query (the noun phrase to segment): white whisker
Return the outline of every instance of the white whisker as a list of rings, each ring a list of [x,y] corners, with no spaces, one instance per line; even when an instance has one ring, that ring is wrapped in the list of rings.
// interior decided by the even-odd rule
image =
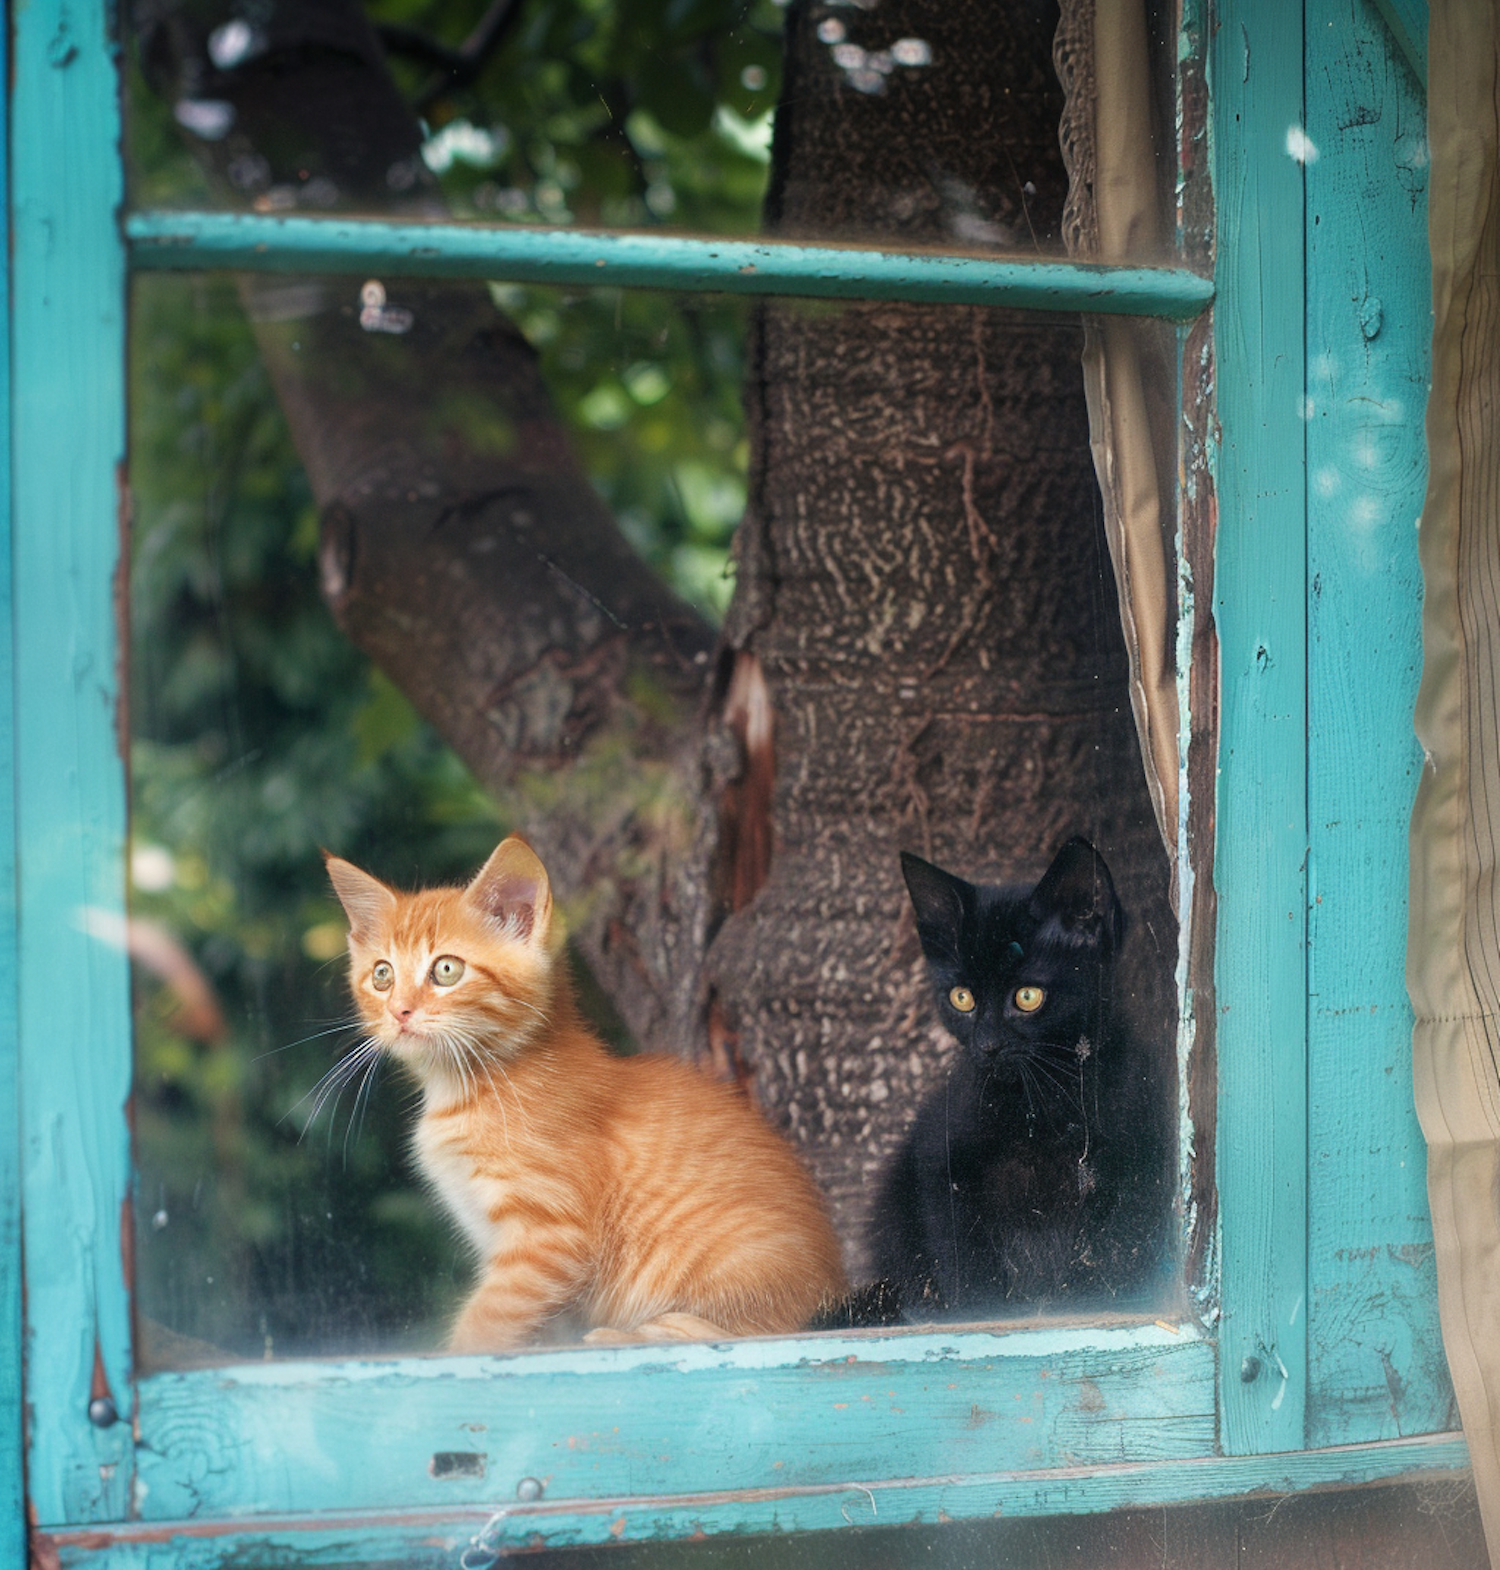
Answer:
[[[343,1158],[347,1166],[349,1146],[351,1136],[357,1141],[363,1123],[364,1109],[368,1106],[369,1092],[378,1076],[382,1055],[377,1052],[370,1057],[357,1090],[343,1144]]]
[[[279,1121],[283,1121],[292,1116],[310,1098],[313,1104],[299,1135],[299,1140],[305,1136],[331,1097],[336,1101],[353,1076],[381,1053],[380,1043],[372,1038],[367,1038],[325,1073],[313,1087],[287,1110]]]
[[[346,1019],[292,1042],[257,1055],[250,1061],[258,1062],[264,1059],[326,1037],[355,1029],[359,1026],[356,1020]]]

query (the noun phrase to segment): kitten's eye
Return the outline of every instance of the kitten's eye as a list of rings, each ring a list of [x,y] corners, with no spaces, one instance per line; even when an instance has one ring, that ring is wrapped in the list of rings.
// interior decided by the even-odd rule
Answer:
[[[1015,1006],[1025,1013],[1034,1013],[1042,1006],[1046,995],[1043,989],[1033,986],[1024,986],[1017,989],[1014,995]]]
[[[966,987],[959,986],[952,988],[948,996],[950,1004],[958,1011],[964,1013],[972,1012],[976,1006],[976,1000],[972,992]]]
[[[440,986],[452,986],[461,978],[465,970],[465,963],[455,956],[441,956],[434,962],[431,972],[431,981]]]
[[[383,991],[389,990],[392,986],[394,981],[394,969],[388,962],[380,961],[374,965],[371,975],[371,981],[376,990]]]

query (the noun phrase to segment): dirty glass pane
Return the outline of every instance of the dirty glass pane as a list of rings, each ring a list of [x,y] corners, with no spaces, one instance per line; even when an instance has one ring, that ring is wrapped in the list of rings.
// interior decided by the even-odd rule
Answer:
[[[854,1294],[827,1304],[826,1327],[1169,1310],[1181,1259],[1170,1217],[1177,1143],[1170,867],[1145,784],[1084,402],[1079,323],[1016,313],[868,305],[759,307],[715,297],[344,279],[144,277],[133,288],[131,470],[132,951],[137,1015],[137,1303],[148,1365],[360,1351],[439,1350],[472,1281],[471,1249],[416,1174],[408,1147],[420,1097],[396,1064],[365,1054],[346,985],[345,921],[318,854],[325,848],[401,888],[464,882],[512,829],[544,847],[586,1012],[616,1050],[673,1050],[746,1087],[825,1195]],[[1091,920],[1092,972],[1058,986],[1083,1000],[1036,1069],[1005,1078],[1015,1140],[1056,1136],[1068,1194],[1053,1242],[1076,1271],[957,1293],[881,1292],[902,1169],[926,1183],[935,1169],[929,1113],[969,1048],[957,990],[987,997],[981,978],[949,977],[920,939],[903,851],[972,884],[1040,887],[1073,835],[1097,847],[1116,895],[1088,861],[1086,911],[1048,895],[1057,920]],[[1106,1226],[1076,1214],[1076,1196],[1116,1192],[1111,1141],[1136,1163]],[[1131,1065],[1127,1100],[1096,1094],[1099,1063]],[[1017,975],[998,1007],[1027,1011],[1042,981]]]
[[[466,879],[511,825],[402,692],[339,631],[319,594],[319,513],[264,358],[230,280],[208,277],[140,279],[133,289],[131,463],[132,950],[137,1008],[138,1303],[147,1364],[438,1344],[469,1266],[448,1226],[419,1188],[406,1158],[411,1091],[387,1065],[334,1087],[322,1077],[357,1042],[345,977],[345,921],[321,866],[325,846],[405,886]],[[744,307],[734,302],[580,295],[540,289],[497,291],[539,354],[580,454],[630,540],[710,622],[728,601],[727,546],[743,505],[746,453],[739,396]],[[401,342],[390,326],[413,296],[394,291],[378,326],[357,284],[329,290],[335,319],[378,348]],[[315,352],[315,319],[280,345],[293,357]],[[625,1037],[606,1000],[596,995],[595,1018],[618,1045]],[[272,286],[262,317],[307,308]],[[273,357],[284,322],[261,323]],[[447,414],[479,423],[486,413],[468,406]]]
[[[489,223],[771,236],[1019,256],[1085,254],[1158,261],[1172,250],[1177,42],[1170,8],[1153,8],[1133,79],[1139,112],[1106,128],[1094,126],[1092,6],[1028,4],[987,12],[922,0],[837,0],[795,8],[775,0],[381,0],[368,4],[190,6],[183,0],[141,6],[128,42],[129,170],[135,206],[197,206],[272,213],[444,216]],[[1092,210],[1097,143],[1112,148],[1130,142],[1147,212],[1101,229]]]

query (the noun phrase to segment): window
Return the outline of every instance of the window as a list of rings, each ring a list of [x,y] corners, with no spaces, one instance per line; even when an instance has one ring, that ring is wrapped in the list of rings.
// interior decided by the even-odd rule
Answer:
[[[933,210],[970,254],[510,227],[411,227],[405,202],[381,219],[285,215],[278,199],[253,214],[134,210],[117,230],[116,77],[102,7],[34,6],[15,17],[13,427],[19,963],[30,1481],[37,1522],[73,1553],[168,1532],[189,1558],[309,1548],[369,1561],[503,1547],[1108,1508],[1462,1467],[1437,1348],[1417,1133],[1401,1066],[1408,1026],[1397,954],[1410,747],[1363,751],[1375,715],[1401,737],[1399,689],[1349,678],[1351,657],[1414,682],[1415,554],[1387,524],[1416,514],[1425,311],[1396,309],[1398,289],[1420,300],[1421,92],[1378,20],[1221,13],[1213,56],[1217,267],[1213,287],[1190,267],[1103,267],[998,254],[1015,234],[955,189]],[[163,878],[172,731],[152,664],[171,670],[170,643],[136,650],[134,714],[123,714],[118,670],[127,267],[134,270],[137,342],[152,310],[190,319],[225,292],[211,270],[246,269],[269,322],[280,274],[379,281],[345,305],[372,314],[371,354],[438,277],[505,280],[506,304],[524,314],[520,287],[622,290],[638,286],[706,291],[700,310],[732,316],[728,295],[915,302],[936,307],[1150,317],[1175,324],[1184,501],[1175,533],[1179,719],[1156,803],[1178,866],[1182,1185],[1173,1280],[1151,1312],[971,1329],[942,1326],[660,1350],[541,1350],[502,1359],[353,1359],[361,1329],[329,1324],[320,1360],[285,1360],[286,1334],[151,1260],[176,1233],[179,1200],[157,1203],[173,1160],[143,1098],[134,1177],[125,1116],[133,1059],[131,985],[124,951],[98,938],[124,912],[126,742],[158,749],[133,775],[137,914],[184,887],[177,852]],[[1171,22],[1189,64],[1175,103],[1191,156],[1173,212],[1189,261],[1208,244],[1200,81],[1205,19],[1192,12]],[[857,116],[877,77],[932,69],[912,48],[870,65],[860,6],[797,13],[844,77],[840,113]],[[1380,137],[1336,132],[1338,86],[1349,28],[1386,87]],[[1336,172],[1383,157],[1390,256],[1351,240]],[[475,207],[562,222],[557,146]],[[204,1368],[181,1343],[151,1348],[144,1320],[184,1314],[176,1334],[225,1346],[242,1361]],[[150,392],[133,411],[136,507],[149,508]],[[367,729],[410,719],[376,678],[360,674]],[[755,93],[770,16],[727,52]],[[275,375],[295,388],[298,312],[286,309]],[[782,307],[781,323],[820,322],[870,306]],[[648,356],[620,351],[616,394],[648,378]],[[1412,390],[1367,406],[1349,389],[1359,377]],[[297,944],[316,958],[319,911],[299,903]],[[135,594],[151,593],[151,572],[144,526],[135,538]],[[644,210],[666,207],[661,171],[645,159]],[[322,570],[340,571],[340,536],[324,514]],[[221,99],[181,99],[203,135]],[[449,121],[448,153],[483,139]],[[1342,268],[1367,281],[1352,317]],[[1371,580],[1374,550],[1401,570]],[[626,339],[636,297],[617,294]],[[474,848],[450,836],[455,865]]]

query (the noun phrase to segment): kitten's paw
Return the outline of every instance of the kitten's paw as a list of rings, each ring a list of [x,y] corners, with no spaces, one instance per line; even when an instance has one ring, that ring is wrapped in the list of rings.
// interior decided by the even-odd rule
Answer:
[[[669,1312],[628,1330],[614,1327],[599,1327],[583,1337],[586,1343],[596,1345],[614,1345],[686,1341],[732,1339],[730,1331],[699,1316],[684,1312]]]
[[[644,1339],[652,1341],[685,1340],[724,1340],[732,1338],[732,1333],[723,1327],[700,1316],[685,1312],[668,1312],[638,1327],[638,1334]]]

